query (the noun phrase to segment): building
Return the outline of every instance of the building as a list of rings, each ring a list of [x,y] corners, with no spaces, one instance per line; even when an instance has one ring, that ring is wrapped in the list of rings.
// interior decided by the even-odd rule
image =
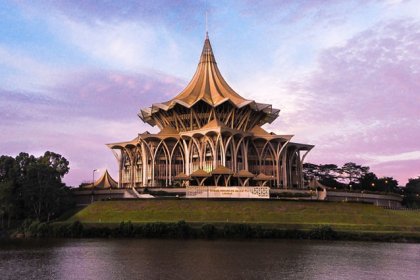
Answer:
[[[302,164],[307,154],[314,146],[291,142],[292,135],[277,135],[262,128],[264,124],[271,123],[277,118],[280,111],[269,104],[265,104],[243,98],[228,85],[219,71],[207,34],[197,69],[192,79],[185,89],[171,100],[154,104],[150,107],[142,109],[138,115],[144,122],[152,126],[158,126],[160,132],[153,134],[146,132],[139,134],[131,141],[108,144],[107,146],[112,149],[119,163],[119,187],[123,188],[184,185],[189,186],[199,185],[204,186],[269,186],[273,188],[303,188]]]

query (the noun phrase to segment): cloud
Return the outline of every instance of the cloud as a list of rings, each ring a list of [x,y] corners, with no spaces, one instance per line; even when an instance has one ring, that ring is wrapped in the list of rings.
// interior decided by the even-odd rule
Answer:
[[[0,149],[3,154],[15,155],[22,151],[36,154],[40,154],[47,150],[51,150],[59,153],[66,157],[71,163],[71,171],[65,178],[66,182],[72,185],[79,185],[81,180],[90,179],[90,171],[96,168],[109,169],[115,177],[117,165],[111,151],[104,145],[108,143],[132,140],[139,133],[146,131],[157,131],[137,118],[140,108],[147,107],[153,103],[168,99],[180,90],[180,81],[173,77],[160,74],[131,74],[114,71],[91,70],[66,74],[68,79],[48,89],[49,95],[41,95],[35,92],[11,91],[0,89],[0,116],[2,120],[0,127],[3,136],[0,140]]]
[[[331,48],[321,52],[316,70],[303,79],[289,83],[289,94],[297,96],[300,108],[280,114],[280,121],[269,127],[282,132],[290,131],[297,135],[298,140],[315,144],[316,148],[308,155],[308,160],[337,162],[354,161],[369,163],[372,157],[380,159],[392,158],[392,154],[409,155],[416,154],[420,147],[420,93],[420,22],[412,20],[400,20],[392,22],[382,23],[353,37],[342,47]],[[398,160],[399,164],[406,165],[410,157],[406,161]],[[380,172],[380,165],[373,167]],[[398,164],[394,158],[394,164]]]
[[[420,161],[420,151],[412,151],[408,152],[396,154],[386,155],[372,155],[368,154],[364,155],[364,157],[370,160],[370,164],[376,165],[379,164],[391,162],[405,161],[409,161],[414,160]]]
[[[129,0],[123,1],[89,0],[61,0],[57,1],[45,0],[39,0],[37,1],[32,1],[31,6],[35,5],[39,8],[55,10],[68,17],[72,17],[80,21],[84,21],[90,24],[99,21],[106,21],[111,22],[144,20],[157,22],[180,23],[196,24],[195,20],[204,13],[205,1],[171,0],[161,0],[147,1]],[[23,1],[19,3],[27,7]]]
[[[75,73],[65,82],[54,87],[53,91],[59,93],[60,99],[66,100],[70,105],[67,112],[70,115],[90,116],[95,118],[124,120],[133,117],[139,112],[140,108],[147,107],[156,102],[163,100],[168,99],[181,89],[182,81],[172,76],[160,74],[132,74],[113,71],[89,71],[85,72]]]
[[[15,48],[11,48],[6,45],[0,44],[0,82],[2,85],[3,89],[14,90],[27,90],[35,88],[40,88],[45,86],[49,86],[56,82],[61,78],[62,72],[59,68],[48,64],[33,57],[31,54],[24,50]]]

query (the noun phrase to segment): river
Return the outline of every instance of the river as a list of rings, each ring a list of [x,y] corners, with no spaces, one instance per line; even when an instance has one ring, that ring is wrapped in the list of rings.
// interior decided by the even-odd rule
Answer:
[[[328,241],[289,240],[215,241],[193,240],[89,239],[70,240],[66,239],[56,240],[19,240],[0,243],[0,279],[121,279],[420,279],[420,244]]]

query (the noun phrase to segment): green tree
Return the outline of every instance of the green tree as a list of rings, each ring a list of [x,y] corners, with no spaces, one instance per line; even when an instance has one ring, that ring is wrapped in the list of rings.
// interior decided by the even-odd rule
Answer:
[[[396,180],[392,177],[382,177],[384,178],[379,178],[376,183],[377,188],[379,191],[388,192],[393,192],[400,193],[400,189],[398,187],[398,181]]]
[[[4,219],[7,218],[10,226],[10,219],[24,219],[28,218],[35,219],[42,221],[47,221],[73,206],[72,198],[70,190],[62,181],[63,176],[69,172],[69,162],[62,156],[53,152],[46,151],[43,156],[37,158],[26,153],[21,153],[15,158],[8,156],[0,156],[0,212],[1,224],[4,228]]]
[[[350,185],[359,184],[362,178],[368,173],[370,168],[366,166],[358,165],[357,164],[352,162],[348,162],[343,165],[340,170],[341,175],[341,179],[346,183]]]
[[[404,190],[404,204],[408,207],[419,208],[420,206],[420,176],[416,178],[410,178],[407,183]]]
[[[68,162],[65,158],[58,154],[47,151],[44,155],[38,158],[36,162],[29,165],[26,170],[26,175],[24,180],[22,183],[22,190],[25,207],[27,212],[26,215],[29,216],[31,212],[37,220],[45,220],[49,221],[51,217],[62,211],[62,204],[66,205],[68,201],[62,201],[66,196],[66,187],[61,180],[64,175],[69,171]]]
[[[378,185],[377,187],[378,181],[378,177],[372,172],[368,172],[361,178],[359,184],[354,186],[357,188],[364,190],[377,191],[378,189]]]
[[[310,163],[305,163],[303,166],[303,174],[307,180],[314,178],[324,185],[334,188],[342,188],[345,186],[336,180],[340,174],[340,170],[337,165],[333,164],[324,164],[318,165]]]
[[[1,156],[0,159],[0,210],[1,228],[5,228],[5,218],[7,218],[7,227],[10,227],[11,218],[16,215],[16,206],[15,204],[16,200],[14,194],[16,187],[16,181],[15,158],[8,156]]]
[[[304,163],[303,166],[303,174],[306,180],[310,180],[314,178],[314,179],[319,180],[319,166],[315,164],[309,163]]]

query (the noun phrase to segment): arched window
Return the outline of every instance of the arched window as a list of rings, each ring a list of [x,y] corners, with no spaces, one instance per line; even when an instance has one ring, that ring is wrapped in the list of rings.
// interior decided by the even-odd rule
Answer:
[[[122,177],[121,179],[123,184],[129,184],[131,180],[131,165],[130,158],[127,152],[128,151],[123,150],[122,155]]]
[[[193,142],[192,141],[190,157],[191,165],[191,173],[192,173],[198,169],[200,168],[200,157],[198,149],[195,143]]]
[[[173,153],[172,158],[171,169],[171,173],[172,177],[174,177],[179,174],[179,173],[184,172],[185,165],[184,162],[185,162],[183,150],[181,144],[177,143],[175,147]]]
[[[213,161],[214,157],[212,149],[210,144],[207,140],[204,145],[204,150],[203,169],[207,172],[211,172],[213,169]]]
[[[143,167],[140,151],[136,151],[135,164],[135,182],[136,186],[141,186],[143,181],[142,175]]]
[[[260,173],[260,165],[259,158],[257,150],[252,142],[250,142],[248,148],[248,170],[252,173],[256,175]]]
[[[168,156],[166,151],[163,145],[160,145],[156,153],[155,160],[154,174],[155,182],[156,185],[165,186],[168,179]]]
[[[262,158],[261,159],[261,172],[267,175],[275,176],[275,157],[271,148],[269,145],[270,144],[267,144],[264,149]]]

